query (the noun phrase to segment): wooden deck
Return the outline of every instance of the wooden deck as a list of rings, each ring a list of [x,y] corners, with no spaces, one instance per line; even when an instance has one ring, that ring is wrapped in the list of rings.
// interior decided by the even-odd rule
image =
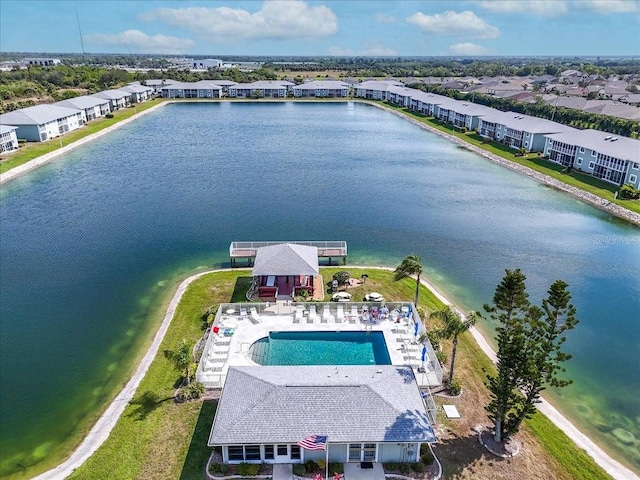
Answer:
[[[326,260],[328,265],[346,265],[347,251],[347,241],[275,241],[273,242],[232,242],[229,249],[231,267],[244,266],[252,266],[256,255],[257,249],[261,247],[286,243],[310,246],[315,246],[318,250],[318,258]],[[338,263],[333,262],[338,258]],[[238,265],[239,261],[243,265]]]

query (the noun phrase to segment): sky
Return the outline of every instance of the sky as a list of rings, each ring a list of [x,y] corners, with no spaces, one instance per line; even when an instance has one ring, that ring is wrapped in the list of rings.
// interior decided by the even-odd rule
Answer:
[[[223,56],[243,55],[330,56],[585,56],[640,55],[640,0],[457,0],[453,1],[353,0],[268,0],[262,1],[114,0],[0,0],[0,52],[82,53],[82,42],[86,53],[156,54]]]

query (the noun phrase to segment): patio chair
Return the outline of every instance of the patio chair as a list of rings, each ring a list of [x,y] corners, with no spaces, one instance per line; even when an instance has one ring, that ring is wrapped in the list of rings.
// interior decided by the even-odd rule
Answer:
[[[252,322],[252,323],[256,324],[260,322],[260,316],[257,311],[255,307],[252,307],[250,310],[250,319]]]
[[[245,307],[241,307],[240,310],[240,314],[241,318],[247,318],[248,316],[247,311]]]
[[[358,309],[356,305],[351,305],[351,310],[349,316],[349,323],[357,323],[359,316],[359,314]]]
[[[330,309],[329,305],[325,305],[323,308],[322,319],[322,323],[327,323],[329,322],[331,318]]]
[[[304,316],[304,307],[301,305],[297,305],[293,323],[299,323],[303,320]]]
[[[309,307],[308,323],[315,323],[318,317],[316,309],[316,306],[312,304]]]
[[[338,323],[342,323],[344,320],[344,309],[342,305],[338,304],[337,306],[336,313],[336,319]]]

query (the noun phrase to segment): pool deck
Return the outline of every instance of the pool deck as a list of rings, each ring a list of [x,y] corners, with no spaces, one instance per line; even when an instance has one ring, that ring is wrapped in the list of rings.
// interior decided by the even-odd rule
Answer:
[[[423,345],[417,343],[414,335],[415,321],[419,321],[419,333],[424,333],[424,327],[418,317],[407,318],[400,306],[385,318],[372,322],[360,313],[365,305],[369,307],[380,304],[354,303],[310,303],[297,305],[285,302],[279,302],[275,304],[247,304],[246,311],[234,308],[231,304],[222,305],[213,326],[218,328],[218,333],[211,332],[206,342],[196,376],[208,388],[222,388],[230,366],[254,366],[259,365],[251,360],[248,354],[250,346],[259,339],[266,337],[273,331],[379,331],[383,333],[392,365],[408,365],[412,367],[419,387],[440,386],[442,375],[431,345],[427,343],[427,357],[423,363],[421,359]],[[251,316],[250,306],[255,306],[258,315]],[[344,317],[339,320],[339,305],[344,310]],[[315,318],[311,310],[314,305],[317,311]],[[359,313],[351,312],[354,305]],[[327,312],[325,305],[329,307]]]

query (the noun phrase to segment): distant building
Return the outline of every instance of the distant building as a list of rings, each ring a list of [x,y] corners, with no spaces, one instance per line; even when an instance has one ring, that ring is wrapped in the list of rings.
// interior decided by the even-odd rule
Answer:
[[[22,62],[27,65],[42,66],[55,66],[61,64],[61,60],[57,58],[41,58],[23,58]]]
[[[202,70],[206,70],[212,68],[218,69],[222,67],[223,63],[222,60],[216,59],[201,59],[197,60],[193,60],[192,65],[192,69]]]
[[[18,149],[19,144],[18,143],[16,132],[18,127],[10,125],[0,124],[0,153],[5,153],[12,152]]]
[[[143,82],[148,87],[152,88],[154,94],[160,94],[163,86],[180,82],[170,79],[150,79]],[[140,82],[134,82],[128,85],[140,85]]]
[[[203,99],[210,98],[220,98],[221,96],[222,87],[209,80],[205,80],[197,82],[173,83],[165,85],[161,88],[162,98],[199,98]]]
[[[152,95],[154,91],[152,87],[140,85],[128,85],[117,90],[128,92],[130,92],[131,100],[132,103],[138,103],[143,102],[149,99]]]
[[[131,105],[131,93],[127,91],[121,90],[107,90],[97,93],[92,96],[108,100],[112,112]]]
[[[292,89],[294,97],[301,98],[345,98],[349,96],[350,86],[348,83],[337,81],[314,81],[292,86]]]
[[[290,90],[296,85],[292,82],[284,81],[256,81],[256,82],[244,84],[237,84],[229,87],[229,97],[236,98],[282,98],[287,97]]]

